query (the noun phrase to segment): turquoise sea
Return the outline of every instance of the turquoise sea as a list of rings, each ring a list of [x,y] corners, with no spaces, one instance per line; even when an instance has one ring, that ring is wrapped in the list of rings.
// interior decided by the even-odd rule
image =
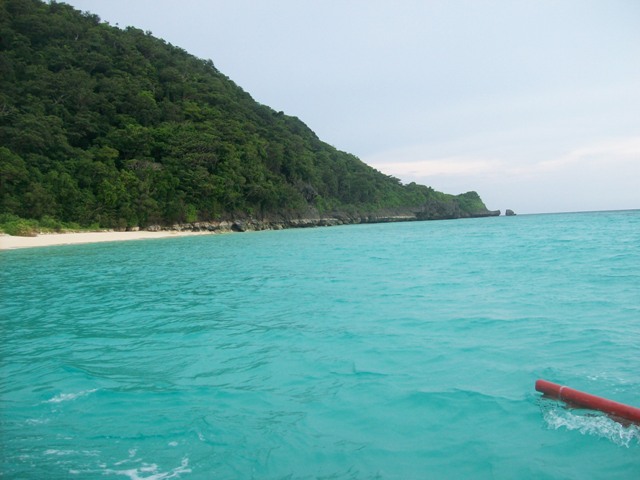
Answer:
[[[541,378],[640,407],[640,210],[348,226],[31,249],[0,252],[0,435],[1,477],[9,479],[88,479],[109,477],[137,479],[640,479],[640,427],[624,426],[594,412],[567,409],[559,402],[543,399],[534,390],[535,379]]]

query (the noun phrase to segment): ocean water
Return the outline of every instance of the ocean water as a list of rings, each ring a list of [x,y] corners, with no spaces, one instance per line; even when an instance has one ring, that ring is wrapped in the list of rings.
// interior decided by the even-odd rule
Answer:
[[[514,479],[640,479],[640,427],[622,425],[594,412],[567,409],[562,403],[541,398],[534,390],[535,379],[542,378],[640,407],[640,210],[335,227],[45,248],[0,252],[0,435],[1,477],[27,479],[103,478],[158,479]]]

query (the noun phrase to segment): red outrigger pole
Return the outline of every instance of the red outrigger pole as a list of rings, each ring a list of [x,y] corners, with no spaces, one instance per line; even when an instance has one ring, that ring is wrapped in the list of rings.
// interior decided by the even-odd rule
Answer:
[[[640,408],[635,407],[613,401],[550,382],[545,380],[540,379],[536,381],[535,389],[540,392],[551,397],[561,400],[575,407],[584,408],[601,411],[609,415],[635,423],[640,425]]]

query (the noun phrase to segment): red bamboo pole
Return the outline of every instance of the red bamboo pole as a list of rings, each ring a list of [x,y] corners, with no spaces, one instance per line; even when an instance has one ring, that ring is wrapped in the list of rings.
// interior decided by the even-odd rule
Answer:
[[[573,406],[601,411],[607,414],[627,420],[640,425],[640,408],[638,408],[579,391],[568,387],[559,385],[545,380],[540,379],[536,381],[535,389],[540,392],[551,397],[561,400]]]

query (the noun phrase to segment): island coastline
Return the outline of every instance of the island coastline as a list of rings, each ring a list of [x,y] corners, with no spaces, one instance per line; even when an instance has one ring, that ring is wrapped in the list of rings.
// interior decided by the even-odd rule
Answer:
[[[7,250],[81,244],[128,241],[153,239],[172,238],[188,236],[212,234],[211,232],[193,231],[172,231],[168,230],[156,231],[144,231],[111,231],[40,234],[36,236],[13,236],[0,234],[0,251]]]
[[[381,213],[377,215],[353,216],[341,214],[329,217],[325,217],[314,215],[304,218],[282,219],[261,219],[247,218],[228,221],[198,222],[168,226],[152,225],[147,227],[143,230],[137,227],[133,230],[122,231],[64,232],[39,233],[34,236],[13,236],[0,233],[0,251],[4,250],[106,242],[169,238],[174,237],[226,233],[268,230],[279,230],[295,228],[325,227],[343,225],[369,223],[389,223],[413,221],[425,221],[443,219],[495,217],[500,215],[500,210],[492,211],[487,210],[473,215],[460,216],[459,214],[427,217],[423,214],[405,211],[400,211]]]

